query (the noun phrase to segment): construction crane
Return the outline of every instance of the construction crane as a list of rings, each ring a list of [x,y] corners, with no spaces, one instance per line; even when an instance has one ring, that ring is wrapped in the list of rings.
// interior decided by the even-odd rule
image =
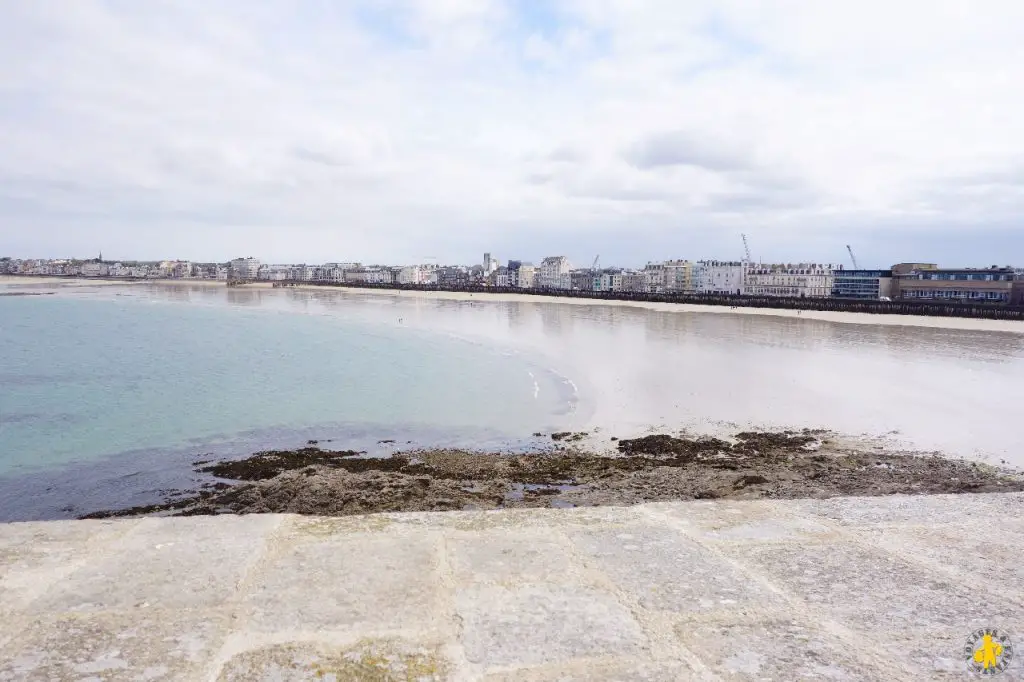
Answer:
[[[859,270],[860,269],[857,261],[850,245],[845,245],[851,258],[852,263],[855,270]]]
[[[745,234],[741,234],[742,239],[744,247],[746,259],[747,263],[752,263],[752,259],[746,235]]]
[[[597,272],[599,261],[600,256],[596,255],[595,257],[591,268],[593,272]]]

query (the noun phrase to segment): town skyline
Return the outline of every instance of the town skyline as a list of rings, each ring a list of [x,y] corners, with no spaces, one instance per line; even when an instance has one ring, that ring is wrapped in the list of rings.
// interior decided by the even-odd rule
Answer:
[[[1024,253],[1024,233],[1021,249],[1005,248],[984,249],[988,259],[978,257],[970,258],[970,250],[960,252],[951,258],[936,258],[937,252],[926,240],[885,256],[879,254],[876,247],[864,251],[852,244],[836,244],[829,257],[812,258],[806,253],[812,249],[802,249],[785,257],[760,257],[752,239],[745,245],[743,241],[744,233],[735,233],[731,250],[726,244],[723,252],[695,257],[673,253],[668,256],[651,253],[649,257],[621,257],[612,252],[606,253],[592,248],[590,256],[578,243],[574,249],[547,250],[547,253],[558,253],[583,266],[598,255],[606,266],[626,269],[641,268],[648,263],[667,260],[712,261],[743,261],[746,256],[746,248],[750,248],[751,262],[774,263],[808,262],[825,263],[850,269],[854,267],[848,249],[852,247],[860,268],[885,269],[899,262],[926,262],[959,267],[971,267],[982,268],[996,266],[1014,267],[1024,259],[1013,257],[1007,263],[1007,254]],[[474,258],[486,250],[475,250],[467,257],[455,256],[447,259],[433,254],[417,258],[357,258],[348,253],[346,258],[326,258],[322,255],[314,258],[298,259],[259,256],[263,262],[286,264],[320,264],[330,262],[352,262],[389,266],[419,264],[465,265],[477,262]],[[242,250],[236,249],[218,257],[191,257],[177,252],[172,258],[165,254],[154,257],[139,257],[107,252],[103,260],[111,262],[121,261],[155,263],[163,261],[184,261],[200,263],[226,263],[237,257]],[[9,252],[0,247],[0,257],[34,260],[92,260],[103,254],[103,250],[93,251],[97,255],[74,254],[55,254],[41,255]],[[519,255],[505,260],[536,261],[545,256]],[[779,254],[779,247],[766,249],[767,254]],[[501,253],[497,248],[492,253]]]
[[[0,257],[0,274],[148,280],[160,279],[220,281],[230,287],[262,282],[276,287],[300,284],[435,288],[455,290],[479,289],[674,294],[700,294],[828,299],[833,298],[883,301],[902,300],[938,300],[1018,306],[1024,303],[1024,268],[993,265],[982,268],[961,266],[950,268],[922,261],[897,263],[888,268],[865,268],[859,265],[851,248],[847,247],[853,268],[837,264],[810,262],[763,263],[752,259],[747,251],[743,260],[669,260],[648,262],[642,269],[601,266],[599,255],[587,266],[573,265],[566,256],[546,256],[538,262],[511,259],[503,266],[491,252],[482,254],[482,263],[463,265],[432,263],[395,266],[354,262],[330,262],[319,264],[270,264],[250,255],[223,263],[105,261],[102,256],[84,261],[56,260],[14,260]]]

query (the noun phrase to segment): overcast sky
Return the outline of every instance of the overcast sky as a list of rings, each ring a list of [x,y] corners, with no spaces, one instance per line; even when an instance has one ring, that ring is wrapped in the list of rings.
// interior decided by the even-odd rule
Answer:
[[[1019,0],[553,0],[63,0],[0,0],[0,256],[91,256],[219,260],[250,254],[267,261],[478,262],[485,250],[502,259],[564,254],[577,263],[635,265],[668,258],[739,259],[746,232],[756,259],[848,262],[844,245],[851,244],[864,266],[921,259],[953,265],[1024,264],[1024,3]]]

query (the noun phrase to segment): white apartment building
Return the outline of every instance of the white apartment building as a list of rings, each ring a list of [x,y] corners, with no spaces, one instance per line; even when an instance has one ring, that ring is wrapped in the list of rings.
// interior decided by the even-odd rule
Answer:
[[[664,281],[665,291],[676,293],[686,293],[694,291],[693,282],[693,264],[686,260],[671,260],[664,263],[665,270]]]
[[[257,279],[260,263],[258,259],[251,257],[240,258],[230,261],[229,265],[231,276],[236,279],[240,279],[253,280]]]
[[[831,295],[834,277],[833,273],[835,266],[827,264],[809,263],[797,264],[751,264],[746,275],[746,292],[753,295],[788,297],[827,297]]]
[[[394,282],[394,275],[390,268],[375,266],[365,267],[354,268],[345,272],[345,281],[372,284],[389,284]]]
[[[291,279],[293,268],[289,265],[273,265],[265,264],[260,266],[256,277],[261,280],[272,281],[282,281]]]
[[[87,277],[104,277],[109,275],[109,266],[104,263],[86,263],[81,266],[81,275]]]
[[[745,266],[743,262],[729,261],[698,261],[692,268],[692,274],[693,290],[698,293],[729,294],[735,295],[747,293],[745,287]]]
[[[428,271],[418,265],[404,266],[398,270],[396,276],[396,283],[403,285],[421,285],[426,284],[429,278]]]
[[[571,266],[567,258],[563,256],[557,256],[553,257],[547,257],[543,259],[538,270],[537,281],[537,286],[543,288],[567,289],[571,288]]]
[[[534,287],[537,276],[537,268],[533,265],[529,263],[522,263],[517,270],[515,285],[520,288],[530,288]]]
[[[623,286],[622,279],[622,272],[617,270],[608,270],[603,272],[595,278],[596,290],[601,291],[621,291]]]
[[[644,287],[643,291],[659,293],[667,290],[667,271],[665,263],[657,263],[649,262],[644,268],[642,272],[645,279]]]
[[[324,264],[319,268],[320,272],[318,276],[320,281],[335,283],[340,283],[345,281],[345,273],[350,270],[360,267],[360,263],[344,262],[332,262]]]
[[[485,277],[496,271],[498,269],[499,265],[497,258],[493,257],[491,253],[485,253],[483,259],[483,274]]]

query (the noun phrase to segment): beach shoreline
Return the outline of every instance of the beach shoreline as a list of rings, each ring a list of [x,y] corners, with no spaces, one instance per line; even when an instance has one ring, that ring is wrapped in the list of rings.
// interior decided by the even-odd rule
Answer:
[[[791,318],[847,324],[919,327],[976,331],[992,331],[1024,334],[1024,322],[1011,320],[995,320],[938,316],[926,316],[748,307],[738,306],[734,307],[698,304],[579,298],[530,294],[383,289],[297,284],[284,290],[332,292],[342,295],[362,295],[409,299],[429,299],[479,303],[504,302],[559,304],[582,306],[612,306],[638,308],[658,312],[685,313],[708,313],[724,315],[752,315]],[[119,285],[128,286],[151,285],[181,287],[225,288],[225,282],[208,280],[160,279],[133,281],[118,280],[4,275],[0,277],[0,285],[10,283],[64,284],[68,286],[100,285],[104,286]],[[245,289],[274,289],[273,282],[252,282],[239,288]]]
[[[196,472],[210,478],[197,489],[172,491],[162,503],[93,512],[79,518],[284,513],[324,516],[345,516],[384,512],[483,510],[517,508],[559,508],[632,505],[654,502],[706,499],[780,499],[1024,491],[1024,476],[1020,471],[919,453],[884,453],[851,446],[850,441],[824,430],[739,432],[726,439],[704,436],[694,438],[657,434],[630,439],[612,439],[615,453],[597,454],[585,445],[587,433],[550,433],[551,446],[526,454],[461,450],[403,450],[385,457],[367,457],[363,451],[322,449],[315,440],[296,450],[258,452],[243,459],[193,462]]]

